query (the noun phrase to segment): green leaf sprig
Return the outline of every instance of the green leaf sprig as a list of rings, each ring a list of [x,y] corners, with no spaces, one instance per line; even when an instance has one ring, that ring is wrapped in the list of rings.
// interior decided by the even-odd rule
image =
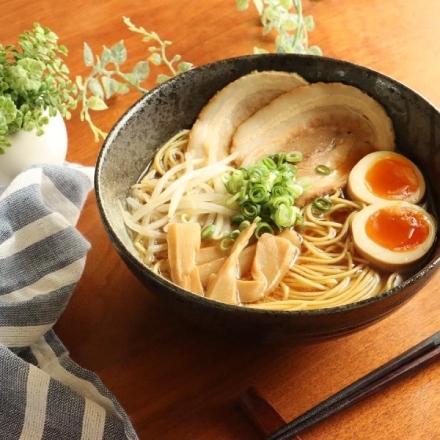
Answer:
[[[116,94],[127,94],[132,87],[141,93],[148,92],[141,85],[150,75],[150,64],[157,66],[164,66],[170,71],[170,75],[161,72],[156,78],[156,83],[160,83],[180,73],[187,71],[194,66],[190,63],[181,61],[180,54],[169,59],[167,55],[167,47],[172,43],[166,40],[162,40],[156,32],[147,32],[144,28],[135,26],[127,16],[122,18],[130,31],[142,35],[142,41],[149,44],[148,49],[149,55],[146,60],[140,60],[131,72],[124,72],[121,65],[127,61],[127,51],[122,40],[111,48],[104,47],[101,56],[95,56],[88,44],[84,43],[84,62],[86,66],[91,67],[91,72],[85,77],[77,76],[76,81],[79,91],[78,100],[81,106],[80,119],[88,122],[94,134],[95,140],[104,139],[107,134],[96,126],[93,121],[89,110],[96,111],[106,110],[108,107],[105,101]]]
[[[252,0],[260,16],[260,19],[263,26],[263,35],[266,35],[272,31],[276,31],[275,48],[275,53],[292,53],[322,55],[321,49],[317,46],[309,46],[308,33],[314,30],[314,21],[312,15],[304,16],[303,11],[302,0]],[[236,4],[239,12],[249,8],[249,0],[237,0]],[[267,53],[268,51],[262,48],[254,47],[254,53]]]
[[[86,66],[91,67],[91,71],[89,75],[84,78],[80,76],[76,76],[76,83],[79,91],[78,100],[81,106],[80,117],[82,121],[87,121],[94,135],[96,142],[100,137],[105,138],[106,134],[93,123],[90,110],[97,111],[106,110],[108,107],[105,100],[110,98],[116,94],[125,94],[129,92],[131,87],[143,93],[147,91],[139,85],[149,76],[149,67],[147,62],[143,61],[138,62],[132,71],[127,73],[122,70],[121,66],[127,59],[127,52],[122,40],[110,48],[103,46],[102,56],[95,56],[87,43],[84,44],[84,62]]]
[[[179,74],[187,71],[193,68],[193,64],[185,61],[181,61],[181,56],[177,54],[170,59],[168,57],[166,48],[172,44],[169,40],[162,40],[156,32],[148,32],[142,27],[135,27],[128,17],[123,17],[124,22],[128,27],[129,30],[143,36],[142,41],[150,44],[148,48],[150,55],[147,60],[156,66],[164,65],[169,70],[170,75],[162,73],[157,76],[156,81],[157,83],[161,83]]]
[[[58,44],[58,36],[48,28],[44,28],[36,22],[32,31],[25,31],[19,37],[18,45],[0,45],[0,154],[5,153],[5,148],[11,145],[7,136],[20,130],[31,131],[35,130],[37,134],[43,134],[43,128],[49,121],[49,117],[54,116],[59,112],[64,118],[69,119],[71,115],[70,110],[75,108],[77,104],[75,97],[77,92],[76,86],[69,78],[69,70],[63,59],[68,54],[67,47]]]

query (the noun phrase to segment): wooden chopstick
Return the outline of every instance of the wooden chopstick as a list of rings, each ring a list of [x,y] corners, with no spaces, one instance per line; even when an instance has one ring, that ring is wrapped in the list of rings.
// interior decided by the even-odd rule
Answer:
[[[289,440],[296,435],[325,419],[371,395],[381,390],[395,382],[416,372],[440,357],[440,331],[421,342],[385,364],[346,387],[302,415],[283,426],[276,432],[270,435],[266,440]]]
[[[416,372],[431,363],[440,358],[440,331],[433,335],[376,369],[354,382],[308,411],[290,422],[286,423],[279,413],[272,407],[253,386],[240,395],[240,401],[242,408],[251,420],[269,440],[292,440],[300,433],[327,418],[381,390],[395,382]]]

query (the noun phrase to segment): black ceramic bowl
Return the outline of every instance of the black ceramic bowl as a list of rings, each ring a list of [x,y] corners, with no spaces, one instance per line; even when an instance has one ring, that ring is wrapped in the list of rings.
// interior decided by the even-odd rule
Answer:
[[[191,127],[202,107],[219,89],[241,76],[255,70],[279,70],[296,72],[311,82],[321,81],[328,82],[337,81],[356,86],[378,100],[385,108],[393,121],[399,150],[420,166],[430,187],[433,206],[440,210],[440,112],[412,90],[392,79],[369,69],[343,61],[321,57],[294,55],[269,54],[240,57],[221,61],[202,66],[172,79],[151,91],[132,106],[116,124],[109,134],[98,156],[95,179],[97,200],[103,223],[113,244],[125,263],[150,291],[173,308],[199,325],[235,338],[239,336],[260,341],[285,342],[314,341],[337,337],[358,330],[383,318],[394,311],[417,293],[433,274],[440,262],[440,250],[439,239],[425,267],[401,285],[377,297],[349,305],[314,311],[265,311],[221,304],[188,292],[155,274],[140,262],[121,217],[120,204],[124,205],[130,184],[136,182],[153,157],[157,148],[179,130]]]

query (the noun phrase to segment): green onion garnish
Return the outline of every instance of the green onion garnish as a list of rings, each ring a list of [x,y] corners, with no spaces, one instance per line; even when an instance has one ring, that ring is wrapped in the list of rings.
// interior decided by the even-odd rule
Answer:
[[[206,239],[210,238],[214,235],[216,228],[214,224],[211,224],[204,227],[201,233],[201,237],[202,239]]]
[[[302,153],[298,151],[292,151],[294,152],[287,153],[286,156],[286,161],[290,163],[296,163],[301,161],[302,159]]]
[[[231,231],[228,235],[228,236],[231,240],[235,240],[240,234],[241,231],[238,229]]]
[[[261,225],[260,229],[267,232],[292,227],[300,220],[299,210],[294,206],[296,199],[302,195],[305,189],[303,182],[309,184],[307,179],[298,180],[296,176],[297,170],[296,163],[302,159],[302,155],[299,151],[286,153],[282,152],[267,157],[248,167],[242,167],[222,177],[226,190],[231,196],[227,202],[230,206],[237,205],[241,212],[240,217],[235,216],[232,220],[234,224],[241,225],[243,219],[254,223],[259,216]]]
[[[324,175],[329,175],[332,171],[332,169],[327,166],[323,164],[321,164],[316,166],[315,171],[317,174]]]
[[[272,215],[272,217],[277,226],[281,228],[286,228],[290,226],[296,222],[297,213],[297,209],[295,206],[282,203],[276,209],[276,210]]]
[[[248,194],[249,198],[250,201],[254,203],[264,203],[268,201],[270,197],[270,193],[267,191],[266,187],[262,184],[254,184],[250,189]]]
[[[245,218],[245,219],[252,220],[257,216],[259,215],[260,211],[260,205],[256,203],[248,201],[244,202],[241,206],[241,212]]]
[[[270,171],[273,171],[277,169],[277,165],[273,159],[277,157],[266,157],[261,160],[261,165]]]
[[[333,205],[330,199],[323,197],[319,197],[314,200],[312,206],[316,209],[321,212],[326,212],[330,210],[331,209]]]
[[[244,221],[240,223],[238,228],[241,232],[242,231],[246,228],[251,225],[251,222],[247,220],[244,220]]]
[[[266,222],[259,222],[257,226],[254,234],[256,238],[258,238],[265,233],[274,234],[274,231],[272,227]]]
[[[234,244],[235,240],[234,240],[229,237],[224,237],[220,243],[220,247],[222,251],[227,251],[231,249]]]
[[[237,214],[231,217],[231,222],[234,224],[241,224],[244,220],[245,222],[245,217],[241,214]]]

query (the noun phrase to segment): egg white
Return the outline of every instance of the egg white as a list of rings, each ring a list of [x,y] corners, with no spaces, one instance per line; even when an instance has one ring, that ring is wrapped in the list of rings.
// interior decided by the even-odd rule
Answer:
[[[425,194],[426,188],[424,177],[418,167],[411,161],[402,155],[393,151],[376,151],[365,156],[354,166],[349,175],[347,186],[347,195],[353,200],[361,201],[368,204],[375,203],[391,199],[385,199],[374,194],[369,188],[365,179],[366,174],[376,161],[395,156],[403,158],[411,164],[419,181],[418,190],[408,198],[405,201],[416,204],[422,200]]]
[[[395,271],[402,269],[414,264],[423,258],[431,248],[435,240],[436,232],[436,225],[434,217],[426,211],[420,206],[405,202],[397,201],[384,202],[383,200],[379,203],[375,203],[367,206],[355,214],[351,226],[351,230],[355,247],[359,253],[373,264],[386,270]],[[429,228],[428,236],[424,242],[414,249],[406,251],[392,251],[382,246],[370,238],[366,232],[366,223],[369,217],[381,209],[396,206],[401,206],[419,213],[424,217]]]

